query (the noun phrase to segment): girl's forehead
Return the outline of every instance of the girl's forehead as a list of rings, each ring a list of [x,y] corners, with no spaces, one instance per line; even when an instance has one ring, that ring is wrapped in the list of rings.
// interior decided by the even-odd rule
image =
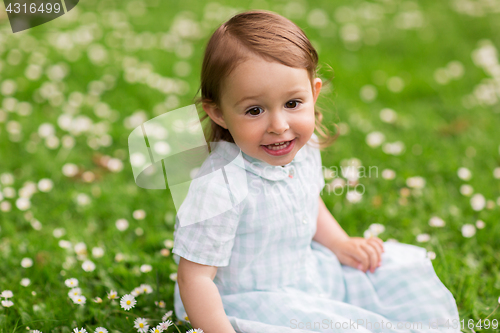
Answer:
[[[277,62],[248,61],[239,66],[224,80],[223,89],[226,92],[230,92],[239,94],[259,91],[264,93],[270,90],[284,91],[293,89],[296,90],[300,87],[307,90],[311,87],[311,81],[307,69],[290,67]]]

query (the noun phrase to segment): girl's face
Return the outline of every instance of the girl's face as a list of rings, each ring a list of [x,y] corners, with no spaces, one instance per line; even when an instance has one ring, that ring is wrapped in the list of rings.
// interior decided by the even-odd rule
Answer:
[[[277,62],[269,62],[258,56],[251,55],[250,59],[237,66],[231,74],[224,81],[222,92],[220,109],[203,103],[204,109],[213,121],[229,130],[236,144],[245,154],[275,166],[281,166],[291,162],[297,153],[309,140],[314,130],[315,122],[314,107],[322,85],[321,79],[317,78],[313,81],[314,91],[311,90],[311,83],[306,69],[289,67]]]

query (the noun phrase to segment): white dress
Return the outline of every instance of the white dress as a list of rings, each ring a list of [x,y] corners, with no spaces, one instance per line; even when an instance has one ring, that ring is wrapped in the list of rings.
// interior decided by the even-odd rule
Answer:
[[[322,173],[320,150],[314,146],[314,136],[297,154],[292,162],[283,167],[273,166],[242,153],[248,191],[246,197],[223,213],[197,223],[179,227],[179,213],[176,217],[173,253],[177,264],[180,256],[194,262],[218,267],[214,281],[219,291],[228,318],[236,332],[254,333],[261,332],[357,332],[458,332],[458,310],[452,294],[438,278],[424,248],[406,244],[385,242],[381,265],[374,273],[361,271],[341,264],[333,252],[312,239],[316,231],[319,194],[325,184]],[[218,145],[200,169],[218,168],[228,164],[240,150],[234,143]],[[203,206],[203,197],[221,190],[206,183],[207,188],[190,191],[186,199],[191,203],[192,216],[199,216],[197,209],[205,211],[209,208]],[[175,314],[182,319],[186,315],[176,282],[174,296]]]

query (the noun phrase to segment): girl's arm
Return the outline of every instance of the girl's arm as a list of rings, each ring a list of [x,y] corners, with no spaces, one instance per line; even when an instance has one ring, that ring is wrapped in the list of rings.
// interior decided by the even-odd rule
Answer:
[[[319,204],[317,226],[316,234],[312,239],[331,250],[337,257],[340,263],[359,269],[365,272],[369,269],[373,273],[377,267],[381,265],[381,255],[384,251],[383,246],[383,241],[376,237],[372,237],[368,239],[357,237],[349,237],[328,210],[321,197],[319,197]]]
[[[206,333],[235,333],[235,331],[227,318],[218,289],[213,280],[217,271],[217,267],[204,265],[192,262],[180,256],[177,279],[181,299],[191,324],[195,328],[200,328]]]
[[[333,250],[337,244],[350,238],[346,232],[342,228],[328,210],[320,195],[319,200],[319,204],[317,224],[317,229],[315,235],[312,239],[323,245],[334,252]]]

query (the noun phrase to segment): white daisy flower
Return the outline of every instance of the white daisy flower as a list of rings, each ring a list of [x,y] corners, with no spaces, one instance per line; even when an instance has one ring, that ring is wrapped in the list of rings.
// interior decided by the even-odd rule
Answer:
[[[48,192],[52,190],[53,186],[53,182],[52,180],[47,178],[42,178],[38,183],[38,189],[42,192]]]
[[[171,273],[169,276],[169,277],[172,281],[176,281],[177,279],[177,273],[175,272],[176,273]]]
[[[457,173],[459,178],[465,181],[466,181],[470,180],[472,176],[471,172],[468,168],[462,167],[458,169]]]
[[[141,288],[140,287],[136,287],[131,293],[131,295],[135,297],[139,296],[143,292]]]
[[[436,216],[432,216],[429,221],[429,225],[433,227],[441,227],[445,226],[445,221],[440,218]]]
[[[486,201],[483,195],[478,193],[471,197],[471,199],[470,202],[473,210],[478,211],[479,211],[483,210],[486,204]]]
[[[129,225],[129,224],[127,220],[122,218],[123,219],[118,219],[115,224],[117,229],[120,231],[123,231],[127,229]]]
[[[355,190],[352,191],[348,191],[346,195],[346,198],[349,202],[353,203],[357,203],[357,202],[361,201],[363,195]]]
[[[425,233],[417,235],[417,242],[428,242],[430,239],[430,235]]]
[[[364,231],[363,236],[366,240],[367,239],[371,237],[375,237],[375,236],[371,230],[368,229]]]
[[[146,212],[144,210],[140,209],[139,210],[135,210],[133,213],[133,215],[134,219],[139,220],[141,220],[145,218],[146,216]]]
[[[20,282],[21,285],[25,287],[29,286],[31,282],[32,281],[28,278],[23,278]]]
[[[436,257],[436,253],[432,251],[428,251],[427,253],[427,257],[431,260],[434,260]]]
[[[66,240],[60,240],[58,243],[58,244],[61,248],[70,249],[71,249],[72,245],[71,242],[70,242]]]
[[[170,320],[165,320],[159,324],[163,330],[167,330],[169,327],[173,325],[173,322]]]
[[[8,201],[3,201],[1,202],[0,203],[0,210],[3,212],[9,212],[12,208],[12,206],[10,202]]]
[[[155,305],[156,305],[161,308],[165,308],[166,307],[166,303],[162,300],[158,301],[160,302],[156,301],[155,300]]]
[[[162,333],[163,331],[162,327],[160,326],[162,325],[158,325],[155,327],[150,329],[150,333]]]
[[[144,293],[151,294],[153,291],[152,287],[150,285],[146,284],[141,284],[140,287]]]
[[[99,297],[95,297],[93,300],[93,302],[97,303],[101,303],[104,301]]]
[[[385,108],[380,111],[379,116],[382,121],[388,123],[393,123],[396,121],[397,117],[397,113],[393,110],[388,108]]]
[[[401,141],[396,141],[392,143],[385,143],[382,147],[383,152],[387,154],[395,155],[399,155],[403,153],[405,150],[405,146],[403,142]]]
[[[123,296],[120,301],[120,306],[127,311],[134,307],[137,301],[135,300],[134,296],[130,295],[131,294],[127,294]]]
[[[394,170],[390,169],[384,169],[381,174],[382,178],[386,179],[387,180],[391,180],[395,178],[396,174]]]
[[[473,191],[473,187],[471,185],[467,184],[462,184],[460,188],[460,193],[465,196],[469,196],[472,195]]]
[[[385,226],[381,224],[377,223],[374,223],[369,226],[369,230],[370,230],[373,236],[377,236],[381,233],[385,231]]]
[[[191,329],[185,333],[203,333],[203,330],[198,328],[199,329]]]
[[[463,237],[470,238],[475,235],[476,231],[476,229],[474,225],[470,224],[466,224],[462,226],[461,230]]]
[[[77,296],[82,294],[81,288],[73,288],[68,292],[68,296],[71,297]]]
[[[118,298],[117,291],[111,290],[110,291],[107,296],[109,300],[110,298],[111,300],[114,299]]]
[[[494,178],[499,179],[500,179],[500,167],[498,167],[494,169],[493,174]]]
[[[73,329],[73,331],[75,333],[87,333],[87,332],[83,327],[80,329],[77,328]]]
[[[322,168],[323,172],[323,176],[326,181],[330,180],[336,177],[334,171],[330,169],[323,166]]]
[[[85,260],[82,265],[82,269],[87,272],[89,272],[94,271],[96,267],[94,263],[93,262],[89,260]]]
[[[0,182],[4,185],[6,186],[14,184],[14,176],[10,173],[2,173],[0,176]]]
[[[3,307],[10,307],[14,305],[14,303],[12,301],[8,300],[2,300],[1,303]]]
[[[486,203],[486,208],[489,209],[493,209],[495,206],[495,202],[492,200],[488,200]]]
[[[148,264],[143,264],[142,266],[141,264],[140,270],[142,273],[146,273],[151,271],[152,270],[152,266]]]
[[[79,254],[80,255],[86,255],[87,253],[87,248],[85,243],[84,242],[80,242],[76,244],[75,243],[74,249],[75,253]]]
[[[367,144],[368,145],[373,148],[375,148],[379,146],[385,141],[385,137],[384,134],[378,131],[373,131],[375,132],[372,132],[367,135],[365,140]]]
[[[21,261],[21,266],[24,268],[28,268],[32,266],[33,264],[33,260],[30,258],[23,258]]]
[[[82,305],[86,303],[86,297],[82,295],[79,295],[75,296],[71,297],[71,298],[75,304],[79,304]]]
[[[97,327],[94,332],[97,333],[108,333],[108,330],[106,328],[102,327]]]
[[[67,177],[74,177],[78,172],[78,168],[75,164],[71,163],[68,163],[64,165],[62,169],[62,173]]]
[[[37,330],[31,330],[30,333],[43,333],[41,331]]]
[[[332,192],[335,194],[337,194],[337,189],[340,189],[339,194],[343,193],[343,188],[346,184],[345,180],[342,178],[335,178],[330,182],[326,184],[326,185],[328,192],[328,193]]]
[[[413,188],[422,188],[424,187],[426,182],[424,178],[417,176],[413,177],[411,177],[406,180],[406,183],[408,187]]]
[[[94,247],[92,250],[92,256],[95,258],[100,258],[104,256],[104,249],[100,247]]]
[[[4,290],[0,295],[0,297],[5,298],[12,298],[13,296],[13,295],[12,291],[8,290]]]
[[[147,319],[138,317],[140,318],[136,318],[134,322],[134,328],[135,328],[140,332],[145,333],[149,329],[149,325],[147,323]]]
[[[27,198],[21,197],[16,200],[16,206],[19,210],[24,211],[28,210],[31,206],[31,202],[30,202],[29,198]]]
[[[71,288],[79,286],[78,285],[78,280],[75,278],[71,278],[66,280],[65,281],[66,286]]]
[[[173,311],[171,310],[167,312],[166,312],[164,316],[162,317],[162,321],[167,321],[167,319],[171,317],[173,313]]]
[[[119,172],[123,169],[123,165],[122,161],[116,158],[111,158],[107,163],[107,165],[108,169],[112,172]]]
[[[476,223],[476,227],[479,229],[483,229],[485,226],[485,222],[481,220],[477,220]]]
[[[75,200],[78,206],[86,206],[90,204],[91,203],[91,199],[87,194],[83,193],[79,193],[76,197]]]
[[[37,230],[41,230],[42,229],[42,225],[39,220],[32,218],[34,219],[31,219],[30,223],[33,228],[33,229]]]
[[[116,262],[120,262],[124,260],[125,258],[124,254],[120,253],[117,253],[115,256],[115,260]]]
[[[59,238],[63,236],[65,233],[65,229],[63,228],[55,228],[53,231],[53,235],[55,238]]]
[[[4,187],[3,192],[3,196],[6,198],[14,198],[16,195],[16,190],[12,187]],[[29,193],[28,196],[31,196],[31,193]]]

